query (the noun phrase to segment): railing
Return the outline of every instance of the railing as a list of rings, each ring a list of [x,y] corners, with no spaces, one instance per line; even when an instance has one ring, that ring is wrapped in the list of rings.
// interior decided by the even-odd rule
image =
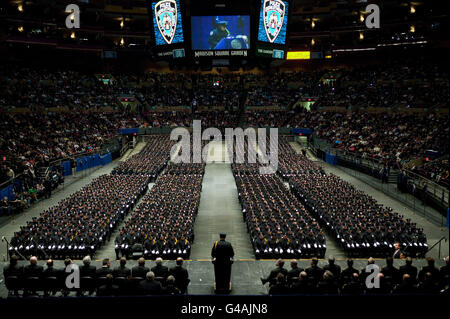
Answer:
[[[338,165],[346,172],[356,178],[361,180],[391,197],[396,199],[405,204],[431,222],[441,226],[445,226],[446,215],[446,211],[448,207],[448,189],[440,190],[444,195],[436,190],[441,186],[414,173],[410,176],[407,186],[405,190],[399,190],[396,183],[382,183],[380,179],[371,177],[377,174],[371,174],[370,168],[377,170],[381,169],[379,162],[361,158],[361,157],[347,155],[343,156],[341,152],[333,152],[338,159]],[[312,151],[316,153],[316,157],[320,157],[319,153],[330,152],[331,146],[312,140],[309,144]],[[423,192],[424,185],[433,185],[428,187],[431,191]],[[391,176],[396,173],[395,170],[391,170]]]
[[[120,157],[123,157],[126,152],[130,149],[132,148],[133,142],[130,141],[130,142],[124,144],[121,149],[120,152]]]
[[[385,163],[381,160],[362,157],[356,154],[350,154],[344,150],[334,148],[323,140],[315,141],[319,139],[313,138],[313,144],[315,148],[318,148],[323,151],[336,156],[341,159],[372,169],[376,169],[380,170],[384,167]],[[391,167],[391,175],[395,173],[395,177],[400,171],[400,169],[408,174],[410,181],[421,188],[427,185],[428,190],[428,194],[433,196],[437,200],[442,202],[448,206],[449,202],[449,192],[447,188],[423,176],[406,169],[402,169],[399,167]],[[326,148],[320,147],[325,144]]]
[[[427,253],[433,249],[436,245],[439,245],[438,252],[438,257],[440,260],[441,256],[441,243],[444,239],[445,242],[447,242],[447,238],[446,237],[442,237],[440,240],[433,245],[427,250]]]
[[[440,199],[441,200],[448,205],[449,203],[449,192],[448,188],[445,187],[431,180],[430,180],[423,176],[413,172],[409,170],[403,169],[412,180],[419,181],[415,184],[418,185],[427,185],[428,191],[428,193],[433,195],[436,199]]]
[[[62,158],[56,159],[49,161],[49,167],[52,166],[59,165],[63,162],[82,157],[87,155],[91,155],[97,153],[101,155],[115,150],[109,150],[107,146],[111,147],[111,145],[116,144],[114,141],[117,140],[117,135],[105,142],[103,147],[99,147],[95,148],[90,151],[83,152]],[[24,175],[22,171],[14,177],[1,183],[0,184],[0,190],[14,183],[18,179]],[[38,167],[41,163],[37,161],[33,167]]]

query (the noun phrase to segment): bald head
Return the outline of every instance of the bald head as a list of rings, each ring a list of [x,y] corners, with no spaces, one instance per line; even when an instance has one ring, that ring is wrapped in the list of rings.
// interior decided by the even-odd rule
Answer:
[[[30,259],[30,264],[33,265],[37,265],[37,262],[38,260],[36,256],[32,256]]]
[[[157,259],[156,257],[155,263],[156,261],[156,265],[162,265],[163,260],[161,259],[163,258],[159,257]]]

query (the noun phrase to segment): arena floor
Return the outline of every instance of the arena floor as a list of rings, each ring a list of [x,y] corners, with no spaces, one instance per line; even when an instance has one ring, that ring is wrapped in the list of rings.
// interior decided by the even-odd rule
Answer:
[[[225,162],[226,155],[220,149],[223,145],[217,144],[208,157],[209,162],[206,166],[199,211],[195,225],[195,239],[192,247],[191,260],[185,263],[192,281],[188,292],[194,294],[212,294],[213,268],[209,261],[212,244],[218,239],[218,232],[226,232],[229,240],[234,246],[236,262],[233,267],[232,279],[233,285],[233,294],[266,294],[268,287],[261,286],[260,277],[267,275],[274,266],[274,261],[270,260],[255,261],[249,237],[241,215],[236,188],[231,170],[230,164]],[[57,190],[50,199],[42,201],[23,213],[12,218],[0,220],[0,237],[11,238],[15,231],[33,217],[37,217],[43,210],[47,209],[101,175],[109,173],[119,162],[115,161],[108,165],[89,172],[80,173],[75,177],[67,178],[64,187]],[[319,161],[326,171],[334,173],[370,195],[380,202],[392,208],[423,227],[430,247],[445,235],[448,239],[448,228],[438,226],[426,220],[419,214],[396,200],[389,197],[361,180],[354,177],[338,167],[329,165]],[[327,237],[327,255],[334,255],[341,267],[345,268],[345,254],[330,237]],[[101,266],[100,260],[107,257],[113,260],[115,256],[112,241],[97,252],[95,266]],[[2,268],[6,263],[7,243],[3,241],[0,244],[0,264]],[[442,266],[444,262],[438,259],[438,246],[427,255],[436,258],[436,266]],[[3,274],[0,274],[0,297],[6,297],[7,292],[3,282]],[[442,242],[441,257],[449,253],[449,242]],[[356,269],[362,269],[367,262],[363,259],[354,261]],[[299,266],[304,268],[309,266],[309,260],[302,260]],[[426,260],[416,260],[415,265],[419,267],[424,264]],[[54,266],[61,267],[63,261],[57,261]],[[384,267],[384,261],[379,260],[377,264]],[[294,148],[299,152],[300,148],[297,143]],[[319,265],[323,265],[327,261],[321,260]],[[130,266],[134,266],[135,261],[130,261]],[[151,267],[155,262],[147,262]],[[404,262],[396,261],[397,265]],[[112,267],[117,264],[114,260]],[[45,264],[44,260],[39,264]]]

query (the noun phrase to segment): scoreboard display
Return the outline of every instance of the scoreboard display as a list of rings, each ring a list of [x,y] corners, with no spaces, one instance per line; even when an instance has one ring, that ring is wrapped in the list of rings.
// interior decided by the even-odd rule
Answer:
[[[150,0],[148,8],[151,15],[154,39],[154,45],[153,50],[158,58],[183,58],[187,55],[194,58],[224,58],[241,57],[245,58],[250,55],[275,59],[286,59],[287,28],[290,0],[258,0],[262,6],[254,12],[250,7],[244,4],[228,9],[217,8],[211,5],[204,5],[186,10],[182,10],[183,0]]]
[[[261,0],[261,5],[259,18],[258,35],[258,41],[276,44],[285,45],[286,41],[287,28],[289,3],[287,1],[279,0]]]
[[[156,45],[166,45],[180,43],[184,42],[182,18],[182,14],[180,6],[180,0],[163,0],[152,2],[153,25]]]
[[[192,50],[214,50],[249,49],[250,45],[250,16],[193,16],[191,25],[192,31]]]

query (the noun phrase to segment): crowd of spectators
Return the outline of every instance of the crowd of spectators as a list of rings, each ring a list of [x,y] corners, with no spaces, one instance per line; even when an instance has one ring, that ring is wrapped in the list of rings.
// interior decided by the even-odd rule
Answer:
[[[116,256],[131,256],[136,253],[152,259],[159,257],[166,259],[172,259],[178,256],[189,258],[191,246],[194,239],[193,227],[197,215],[200,199],[205,164],[170,164],[166,170],[135,210],[132,216],[121,229],[115,240]]]
[[[55,189],[64,182],[64,174],[62,166],[58,165],[55,165],[50,167],[47,174],[43,176],[35,173],[33,166],[26,168],[22,175],[16,176],[14,172],[11,174],[5,174],[3,180],[6,181],[10,180],[14,182],[10,185],[11,193],[7,192],[7,196],[1,197],[0,217],[5,216],[11,216],[16,214],[22,212],[36,202],[37,202],[44,198],[50,198],[53,190]],[[0,167],[0,172],[13,171],[4,164]]]
[[[427,265],[419,269],[413,265],[413,259],[408,257],[403,266],[395,267],[393,257],[387,257],[384,268],[376,265],[374,258],[370,257],[367,262],[367,267],[360,270],[355,268],[352,258],[347,260],[347,266],[344,270],[336,264],[334,256],[329,256],[327,265],[320,267],[317,258],[312,258],[310,267],[304,269],[298,266],[297,260],[290,261],[291,270],[284,268],[284,261],[280,259],[276,261],[276,268],[271,271],[267,278],[261,278],[263,284],[269,281],[269,295],[309,294],[326,295],[372,295],[376,294],[383,295],[393,294],[398,295],[407,295],[418,294],[423,295],[436,294],[449,295],[449,256],[446,257],[446,265],[438,269],[434,263],[434,259],[427,257]],[[369,287],[366,283],[366,279],[373,271],[370,267],[379,267],[380,271],[374,280],[379,284]]]
[[[103,76],[72,71],[63,71],[23,67],[15,65],[0,65],[1,96],[0,103],[1,108],[24,107],[35,111],[50,107],[68,108],[74,110],[93,110],[108,106],[121,110],[120,96],[134,96],[141,105],[142,114],[132,114],[125,117],[121,114],[59,114],[34,112],[30,114],[0,115],[2,156],[15,159],[10,168],[17,174],[23,170],[15,165],[26,165],[26,162],[69,156],[96,148],[123,126],[133,127],[190,126],[193,118],[199,117],[210,126],[232,127],[238,125],[238,114],[233,113],[232,108],[238,105],[243,94],[247,94],[246,106],[274,106],[283,108],[307,97],[315,102],[315,108],[322,106],[419,106],[438,107],[448,101],[448,82],[446,70],[429,61],[402,61],[359,67],[327,70],[263,73],[249,73],[244,75],[224,74],[192,74],[180,72],[160,73],[152,72],[139,75],[116,74]],[[427,115],[375,114],[360,112],[344,115],[338,113],[262,111],[247,112],[245,123],[250,126],[290,126],[314,128],[318,137],[327,139],[337,147],[356,154],[385,161],[408,161],[422,155],[425,149],[436,149],[442,154],[447,154],[448,116]],[[191,112],[154,112],[152,107],[191,106],[195,109],[200,106],[225,106],[230,113],[216,112],[192,116]],[[420,168],[426,176],[446,176],[446,170],[438,162]]]
[[[120,90],[112,83],[106,86],[91,74],[85,74],[80,72],[69,70],[60,71],[44,69],[23,67],[12,64],[2,64],[0,67],[0,94],[0,108],[15,107],[21,107],[28,108],[35,111],[40,109],[53,107],[62,108],[68,108],[79,111],[97,109],[101,107],[108,106],[116,107],[118,103],[117,97],[119,96]]]
[[[306,72],[277,72],[279,73],[257,74],[248,74],[245,78],[244,85],[247,90],[247,99],[245,105],[250,106],[275,106],[281,108],[286,108],[296,102],[302,95],[302,87],[313,84],[316,81],[312,81],[311,74]]]
[[[163,106],[187,106],[191,105],[192,93],[192,81],[189,75],[186,75],[182,73],[158,73],[152,72],[138,77],[135,81],[138,81],[137,88],[134,86],[130,87],[145,106],[154,106],[158,107]]]
[[[447,68],[442,68],[438,64],[427,61],[401,61],[393,61],[381,65],[377,65],[334,70],[323,75],[321,83],[316,84],[311,93],[318,98],[316,102],[318,106],[342,106],[347,107],[351,106],[374,107],[391,107],[404,106],[409,108],[420,107],[440,107],[445,106],[449,98],[449,85]]]
[[[386,166],[401,168],[410,161],[427,158],[425,150],[432,150],[444,156],[436,161],[431,161],[419,167],[415,167],[415,172],[437,181],[444,185],[448,179],[448,167],[445,155],[449,152],[448,144],[449,126],[448,115],[440,115],[432,113],[417,113],[413,114],[393,113],[371,113],[359,111],[350,113],[306,111],[294,112],[269,112],[250,114],[246,117],[251,126],[265,126],[272,123],[287,126],[313,129],[315,138],[327,141],[331,147],[347,154],[354,155],[362,159],[372,159]]]
[[[240,76],[232,74],[226,75],[206,74],[197,77],[197,84],[194,90],[192,103],[193,107],[214,107],[216,106],[223,107],[227,110],[231,111],[239,106],[239,99],[241,95]]]
[[[449,169],[448,154],[437,159],[427,162],[423,165],[418,167],[412,167],[412,171],[428,178],[434,181],[439,184],[448,188],[449,186]]]
[[[110,114],[94,113],[85,114],[73,112],[61,112],[53,113],[35,112],[23,114],[12,114],[0,112],[0,146],[1,154],[9,164],[7,168],[7,177],[18,175],[28,168],[32,170],[40,166],[48,167],[51,161],[70,158],[78,154],[94,152],[104,145],[106,141],[116,135],[118,129],[124,126],[133,125],[133,120],[129,121],[123,120],[122,115],[114,113]],[[4,175],[0,182],[6,181]]]

